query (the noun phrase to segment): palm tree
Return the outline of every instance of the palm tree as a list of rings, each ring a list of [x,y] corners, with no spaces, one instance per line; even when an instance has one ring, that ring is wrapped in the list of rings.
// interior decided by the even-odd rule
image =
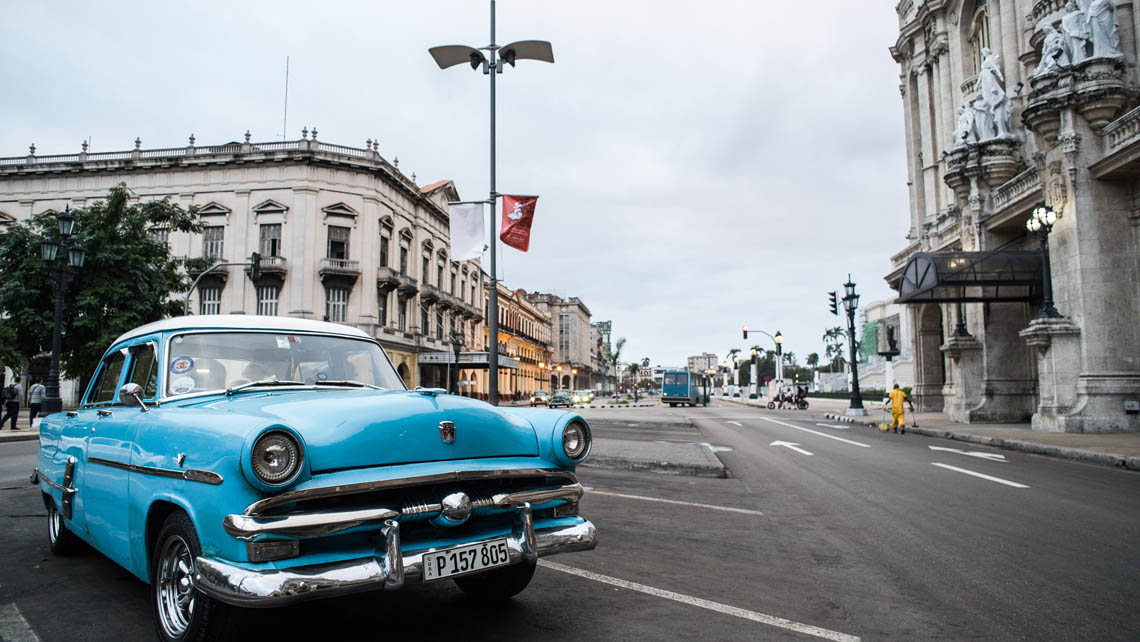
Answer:
[[[833,373],[836,357],[842,362],[843,352],[844,333],[841,327],[836,326],[826,330],[822,338],[826,346],[825,353],[831,365],[831,370]]]
[[[622,350],[627,340],[623,337],[618,339],[613,343],[614,349],[606,352],[605,359],[612,364],[612,370],[615,378],[613,390],[615,398],[619,379],[620,381],[620,372],[619,361]]]
[[[807,356],[806,363],[811,369],[817,366],[819,362],[819,357],[818,353],[813,352]]]

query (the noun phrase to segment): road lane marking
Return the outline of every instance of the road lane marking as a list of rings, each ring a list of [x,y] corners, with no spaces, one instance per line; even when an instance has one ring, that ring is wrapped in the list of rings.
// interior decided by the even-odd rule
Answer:
[[[0,638],[7,642],[40,642],[40,638],[37,636],[14,603],[0,605]]]
[[[603,491],[592,489],[588,489],[588,495],[597,495],[662,503],[685,506],[701,508],[712,510],[759,516],[763,516],[763,512],[752,510],[707,504],[682,501],[610,492]]]
[[[782,441],[774,441],[769,445],[776,446],[782,446],[792,450],[811,457],[814,454],[803,449],[798,447],[800,445],[796,443]]]
[[[726,423],[731,424],[732,424],[738,427],[742,427],[742,424],[736,421],[726,421]]]
[[[861,638],[854,636],[753,611],[649,586],[549,561],[541,558],[537,564],[546,568],[598,582],[708,610],[807,635],[817,638],[839,642],[861,642]]]
[[[759,419],[788,427],[805,432],[853,445],[870,449],[870,445],[821,432],[765,417],[756,417]]]
[[[1029,486],[969,470],[960,468],[954,466],[932,462],[932,465],[954,471],[1006,485],[1017,488],[1029,488]]]
[[[930,450],[951,452],[968,456],[985,459],[992,461],[998,461],[1004,463],[1008,463],[1004,455],[996,453],[992,453],[976,451],[965,451],[960,449],[937,446],[929,446]]]
[[[833,424],[817,423],[814,424],[818,426],[832,428],[842,430],[848,430],[850,426],[842,426]]]

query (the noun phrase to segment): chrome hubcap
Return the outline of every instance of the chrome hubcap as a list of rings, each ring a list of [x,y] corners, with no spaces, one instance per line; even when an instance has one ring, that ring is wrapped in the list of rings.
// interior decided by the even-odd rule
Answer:
[[[167,541],[160,555],[159,562],[158,576],[155,586],[160,622],[166,634],[173,639],[181,637],[188,631],[194,610],[196,593],[192,583],[193,560],[188,545],[180,536],[174,536]]]
[[[57,541],[62,523],[62,519],[60,514],[56,509],[53,502],[49,507],[49,536],[50,540],[53,544]]]

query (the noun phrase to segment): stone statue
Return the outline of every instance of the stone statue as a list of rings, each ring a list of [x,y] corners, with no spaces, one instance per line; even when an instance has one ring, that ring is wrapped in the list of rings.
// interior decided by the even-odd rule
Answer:
[[[1000,57],[984,47],[982,51],[983,60],[979,74],[979,85],[984,102],[990,113],[990,121],[994,128],[994,136],[984,136],[979,133],[979,140],[986,140],[993,137],[1008,137],[1012,136],[1009,119],[1009,115],[1011,111],[1009,98],[1004,89],[1004,80],[1000,67]]]
[[[1064,36],[1050,25],[1046,25],[1042,28],[1045,35],[1042,46],[1042,53],[1041,60],[1033,75],[1038,76],[1070,66],[1070,61],[1066,49]]]
[[[1090,29],[1087,14],[1071,1],[1065,4],[1066,13],[1061,20],[1061,31],[1065,38],[1066,51],[1071,63],[1078,63],[1089,57],[1090,35]]]
[[[979,93],[976,97],[972,104],[972,109],[974,113],[974,128],[978,142],[984,142],[997,137],[997,131],[994,122],[994,115],[992,110],[988,105],[983,94]]]
[[[958,109],[958,126],[954,133],[954,148],[958,148],[968,144],[977,142],[977,137],[975,132],[974,111],[968,106],[964,105]]]
[[[1090,36],[1092,43],[1092,57],[1119,57],[1123,55],[1119,48],[1118,27],[1116,12],[1114,5],[1110,0],[1093,0],[1088,9],[1088,20]]]

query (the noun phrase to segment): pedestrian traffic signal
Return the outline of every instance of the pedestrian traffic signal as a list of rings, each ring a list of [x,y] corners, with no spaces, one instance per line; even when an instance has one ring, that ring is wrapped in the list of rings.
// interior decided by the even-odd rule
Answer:
[[[260,256],[259,252],[252,252],[250,259],[250,278],[255,282],[259,280],[261,275]]]
[[[829,294],[830,303],[829,301],[830,310],[833,315],[838,315],[837,291],[832,291]]]
[[[743,339],[746,340],[748,339],[748,326],[744,325],[742,328]]]

